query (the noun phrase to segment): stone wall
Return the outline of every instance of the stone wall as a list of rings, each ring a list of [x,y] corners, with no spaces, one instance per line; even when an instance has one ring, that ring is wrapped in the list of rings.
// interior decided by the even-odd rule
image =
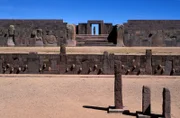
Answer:
[[[23,54],[0,54],[0,73],[18,73],[16,74],[30,73],[34,74],[39,73],[46,74],[44,73],[55,74],[113,74],[114,72],[114,62],[117,61],[121,61],[122,63],[122,74],[129,75],[142,75],[146,74],[161,75],[180,75],[180,56],[160,55],[151,55],[150,52],[144,55],[119,55],[109,54],[106,52],[102,55],[84,55],[78,54],[72,55],[68,54],[68,55],[64,54],[58,55],[60,54],[39,54],[35,53]]]
[[[15,46],[36,46],[35,39],[35,32],[37,32],[37,30],[41,31],[42,29],[42,39],[47,40],[45,41],[51,43],[50,44],[46,46],[58,46],[63,43],[65,44],[68,36],[66,27],[67,23],[63,22],[63,20],[11,20],[1,19],[0,22],[0,46],[7,46],[7,43],[8,39],[13,39],[15,44]],[[180,46],[180,20],[128,20],[128,22],[124,24],[124,42],[123,42],[125,46],[140,46],[169,47]],[[112,23],[106,23],[105,24],[103,20],[90,20],[86,22],[88,23],[79,23],[76,27],[76,34],[85,34],[84,36],[91,36],[91,25],[94,24],[99,24],[99,32],[102,37],[105,34],[109,34],[107,41],[112,42],[116,45],[117,32],[116,34],[115,27]],[[9,38],[9,29],[10,25],[14,25],[15,29],[14,35]],[[47,31],[53,31],[50,33],[52,34],[47,36]],[[52,45],[53,40],[57,40],[57,43],[53,44]],[[49,37],[51,41],[46,41],[48,40]],[[89,40],[93,38],[89,37]],[[41,39],[39,36],[38,39]],[[101,37],[97,37],[97,39],[99,38]],[[106,36],[105,39],[103,40],[106,40]]]
[[[164,47],[168,47],[177,46],[177,48],[180,44],[180,20],[130,20],[126,23],[124,23],[125,33],[125,35],[124,42],[126,46],[141,46]],[[159,31],[163,32],[159,35]],[[160,36],[157,36],[158,35]]]
[[[129,31],[138,30],[169,30],[176,29],[180,29],[180,20],[128,20],[128,22],[124,24],[125,28]]]
[[[43,33],[43,36],[46,35],[46,32],[51,30],[53,34],[56,37],[58,45],[65,42],[66,36],[65,32],[66,30],[66,23],[63,22],[63,20],[7,20],[3,19],[5,20],[0,20],[0,46],[6,46],[8,35],[8,29],[10,25],[14,25],[15,27],[15,45],[18,46],[34,46],[33,37],[32,39],[32,34],[35,30],[40,29],[42,29]]]

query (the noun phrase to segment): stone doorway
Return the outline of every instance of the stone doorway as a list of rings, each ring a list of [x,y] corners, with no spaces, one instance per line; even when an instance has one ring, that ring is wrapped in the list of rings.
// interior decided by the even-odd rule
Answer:
[[[100,28],[99,30],[99,24],[91,24],[91,35],[99,35]]]

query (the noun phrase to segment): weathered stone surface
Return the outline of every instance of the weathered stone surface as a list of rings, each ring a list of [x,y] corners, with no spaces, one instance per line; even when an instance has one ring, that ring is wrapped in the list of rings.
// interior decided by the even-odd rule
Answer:
[[[67,47],[75,47],[77,43],[77,41],[75,40],[66,40],[67,43]]]
[[[147,74],[151,75],[152,73],[152,50],[146,50],[146,64],[145,68],[146,74]]]
[[[163,37],[164,39],[163,31],[162,30],[158,30],[154,36],[153,35],[151,39],[152,41],[151,47],[152,46],[159,47],[163,47],[164,45]]]
[[[108,69],[109,65],[109,55],[107,51],[105,51],[103,55],[103,71],[104,73],[108,73],[109,67]]]
[[[124,26],[122,25],[117,25],[117,46],[124,47],[125,46],[124,43]]]
[[[63,43],[60,48],[60,54],[66,54],[66,47]]]
[[[163,114],[164,118],[171,118],[171,97],[170,90],[166,88],[164,88],[163,91]]]
[[[167,61],[165,62],[165,66],[164,71],[165,69],[164,75],[170,75],[172,70],[172,65],[173,67],[172,62],[173,61]]]
[[[35,41],[35,46],[40,46],[41,48],[44,44],[43,43],[42,31],[43,33],[42,29],[37,29],[36,33],[35,34],[35,39],[34,37]]]
[[[115,94],[115,108],[118,109],[123,109],[123,103],[122,88],[122,80],[121,71],[121,67],[122,65],[120,61],[116,61],[114,65],[115,74],[114,72],[115,76],[115,86],[114,90]]]
[[[38,54],[36,52],[32,52],[30,53],[29,53],[27,61],[28,61],[28,65],[27,63],[28,67],[28,73],[31,74],[35,74],[39,73],[40,66],[40,62]]]
[[[53,35],[51,30],[49,31],[47,31],[47,33],[43,38],[44,47],[45,46],[57,46],[57,42],[58,44],[56,37]]]
[[[14,25],[10,25],[8,30],[8,34],[7,45],[8,46],[12,47],[15,46],[15,26]]]
[[[66,27],[66,23],[63,23],[63,20],[28,20],[23,20],[25,19],[19,20],[4,19],[0,20],[0,37],[2,40],[0,41],[0,45],[3,46],[7,46],[8,30],[10,25],[14,25],[15,29],[15,40],[14,42],[16,46],[34,46],[35,44],[35,42],[33,40],[35,37],[32,32],[37,30],[38,29],[42,29],[43,31],[43,36],[46,35],[46,31],[51,30],[54,32],[52,33],[56,36],[58,43],[56,44],[60,45],[61,43],[65,43],[64,40],[65,38],[66,40],[66,32],[65,34]]]
[[[75,40],[76,38],[76,26],[72,24],[67,24],[67,39],[70,40]]]
[[[137,118],[151,118],[151,116],[141,114],[137,114]]]
[[[142,95],[142,111],[144,115],[150,115],[151,113],[151,92],[149,87],[145,86],[143,86]]]

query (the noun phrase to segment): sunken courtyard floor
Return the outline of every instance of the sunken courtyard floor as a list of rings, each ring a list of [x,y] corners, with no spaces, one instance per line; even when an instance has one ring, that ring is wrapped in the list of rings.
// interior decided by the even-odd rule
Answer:
[[[0,118],[73,118],[126,118],[134,118],[131,116],[116,114],[107,114],[106,108],[110,105],[114,105],[114,79],[113,75],[105,76],[87,76],[65,75],[63,76],[59,75],[53,76],[55,75],[0,75]],[[142,95],[142,85],[151,86],[152,112],[156,114],[162,114],[162,93],[163,87],[169,88],[171,92],[172,107],[172,118],[179,118],[180,114],[180,77],[171,77],[145,76],[123,76],[123,99],[125,108],[130,110],[132,112],[141,111]],[[97,108],[102,108],[100,109],[92,109],[91,108]],[[89,108],[83,108],[88,106]]]

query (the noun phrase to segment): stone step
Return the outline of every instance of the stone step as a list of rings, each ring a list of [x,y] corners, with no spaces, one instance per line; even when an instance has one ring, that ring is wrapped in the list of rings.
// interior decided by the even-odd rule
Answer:
[[[85,44],[109,44],[108,40],[107,42],[85,42]]]
[[[86,44],[86,43],[82,46],[116,46],[116,45],[111,43],[105,44]]]
[[[107,40],[106,42],[77,42],[77,46],[115,46],[115,44],[111,43],[110,44]]]

